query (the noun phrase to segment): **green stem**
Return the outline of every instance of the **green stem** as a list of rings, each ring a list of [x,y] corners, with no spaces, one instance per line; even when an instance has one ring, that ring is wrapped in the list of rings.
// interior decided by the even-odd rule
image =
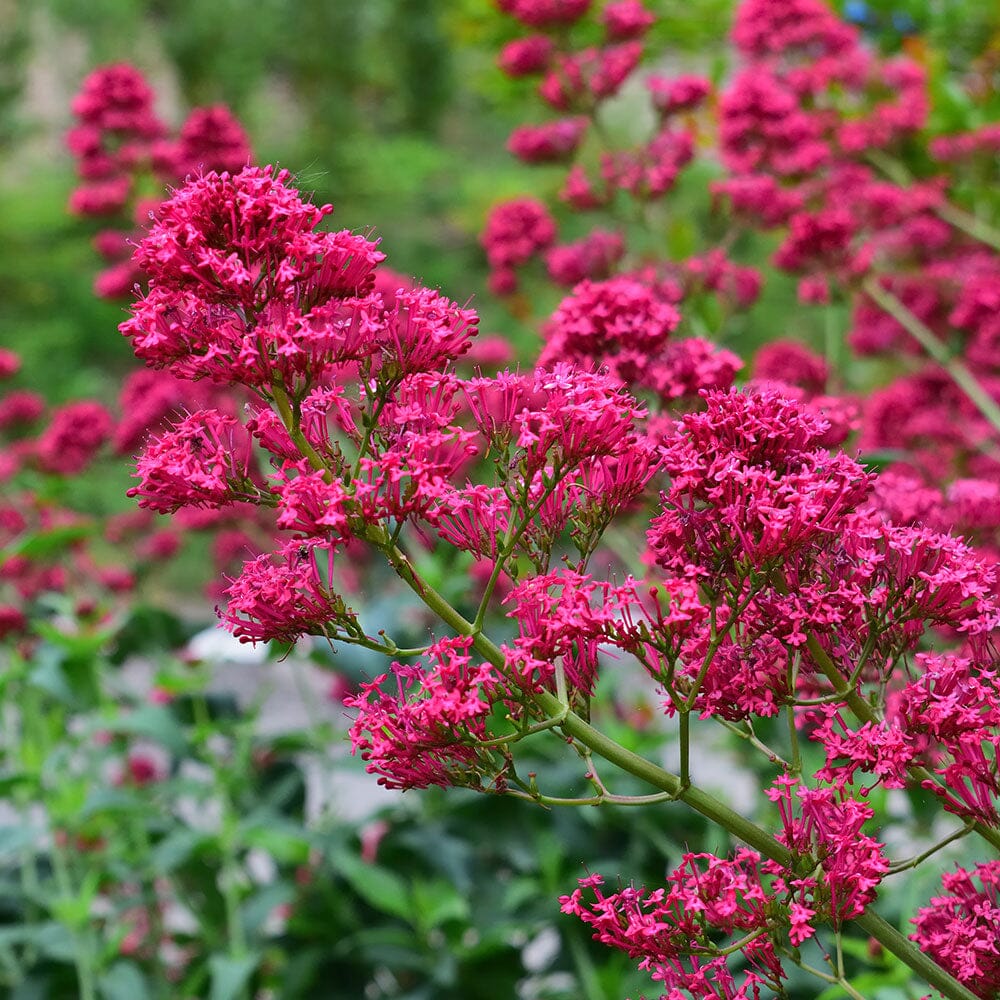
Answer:
[[[286,430],[298,449],[308,458],[314,469],[324,473],[327,481],[332,481],[332,474],[327,464],[304,435],[301,430],[296,412],[293,408],[283,387],[279,384],[272,384],[272,396]]]
[[[680,711],[679,718],[680,766],[680,779],[683,786],[690,786],[690,710]]]
[[[79,991],[79,1000],[97,1000],[96,985],[93,966],[92,943],[89,932],[84,932],[77,926],[70,926],[70,932],[73,945],[74,962],[77,975]],[[64,853],[58,845],[53,844],[51,855],[54,873],[60,894],[67,901],[71,900],[75,893]]]
[[[913,336],[932,359],[944,369],[955,383],[966,395],[992,427],[1000,433],[1000,407],[985,390],[962,361],[949,355],[947,348],[919,318],[915,315],[893,294],[881,286],[877,278],[869,277],[862,283],[863,290],[876,304],[891,316]]]
[[[914,868],[949,844],[965,836],[972,831],[974,825],[972,821],[967,821],[963,826],[920,854],[906,861],[891,864],[887,874],[896,874]]]
[[[553,694],[542,692],[535,696],[536,703],[548,715],[566,714],[561,727],[565,732],[620,769],[685,802],[702,815],[728,830],[743,841],[784,866],[791,866],[793,862],[791,852],[768,833],[710,795],[694,786],[685,789],[680,777],[670,773],[607,737],[575,714],[566,710],[566,705]],[[473,624],[466,619],[430,585],[418,577],[406,556],[397,549],[386,553],[397,573],[438,617],[460,635],[471,636],[475,650],[499,670],[505,667],[503,652],[484,634],[475,632]]]
[[[1000,232],[978,217],[950,203],[945,203],[935,210],[938,216],[966,234],[1000,252]]]
[[[475,630],[481,630],[488,610],[490,600],[500,575],[504,569],[507,560],[539,511],[558,486],[563,477],[560,467],[553,470],[552,481],[545,489],[534,505],[529,507],[527,495],[525,498],[526,513],[519,526],[514,515],[514,507],[511,508],[511,518],[497,556],[493,570],[485,588],[474,622]]]
[[[933,210],[939,217],[976,240],[1000,252],[1000,232],[987,222],[951,203],[946,202]],[[903,165],[878,151],[872,151],[867,154],[868,159],[896,184],[906,186],[912,183],[914,179]]]
[[[917,948],[898,930],[870,909],[852,921],[891,952],[902,958],[908,966],[948,997],[965,1000],[973,1000],[977,996],[952,977],[933,960]],[[905,949],[907,957],[903,957],[901,949]]]
[[[536,704],[548,715],[566,714],[561,727],[564,732],[621,770],[687,804],[690,808],[784,868],[794,870],[795,861],[791,851],[767,832],[713,796],[692,785],[686,788],[679,777],[616,742],[567,709],[565,703],[549,692],[543,691],[535,695]],[[395,547],[387,547],[384,531],[380,540],[376,532],[369,540],[382,549],[398,575],[442,621],[460,635],[470,636],[476,652],[500,671],[505,667],[503,651],[455,609],[431,586],[419,577],[407,557]],[[892,926],[870,911],[854,919],[872,937],[951,1000],[977,1000],[976,996],[915,947]]]
[[[780,764],[785,771],[793,771],[793,765],[782,757],[768,745],[761,740],[753,730],[748,721],[748,730],[744,730],[735,724],[716,715],[713,719],[729,732],[740,739],[745,741],[763,754],[771,764]]]
[[[548,715],[566,714],[561,727],[565,733],[620,769],[684,802],[691,808],[768,858],[790,870],[795,870],[795,859],[789,849],[770,834],[711,795],[694,786],[684,787],[680,778],[616,742],[567,709],[566,704],[550,693],[542,691],[535,696],[536,704]],[[977,1000],[975,995],[919,950],[892,926],[869,910],[854,920],[860,927],[951,1000]],[[382,545],[383,549],[397,573],[435,614],[458,634],[472,637],[474,649],[488,661],[502,671],[505,664],[503,653],[488,637],[479,632],[430,585],[418,577],[406,556],[394,548],[390,549]]]

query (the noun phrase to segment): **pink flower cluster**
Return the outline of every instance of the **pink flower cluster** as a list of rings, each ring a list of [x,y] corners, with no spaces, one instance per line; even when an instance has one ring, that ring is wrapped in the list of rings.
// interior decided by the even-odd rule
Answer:
[[[983,1000],[990,1000],[1000,989],[1000,862],[990,861],[977,865],[972,873],[960,867],[943,875],[942,882],[946,894],[932,899],[929,906],[922,908],[914,919],[916,930],[911,936],[925,953],[931,956]]]
[[[251,151],[246,133],[225,105],[194,109],[173,139],[168,137],[168,129],[154,112],[154,93],[141,73],[129,64],[117,64],[95,70],[83,82],[71,108],[79,123],[67,134],[67,144],[76,161],[82,184],[72,193],[69,210],[75,214],[113,219],[117,226],[97,232],[93,246],[109,265],[95,281],[95,292],[99,297],[118,298],[128,295],[141,275],[131,262],[132,244],[158,204],[141,196],[147,177],[152,176],[157,184],[176,183],[193,173],[209,169],[238,170],[250,161]]]
[[[420,788],[466,784],[478,780],[475,765],[481,752],[474,744],[485,737],[486,724],[500,679],[490,664],[473,665],[470,653],[472,639],[464,637],[438,640],[425,653],[430,666],[392,664],[392,677],[398,692],[390,695],[381,687],[389,677],[386,673],[361,686],[360,694],[345,699],[346,707],[359,709],[350,733],[354,753],[360,752],[369,772],[380,774],[379,783],[389,788]]]
[[[94,400],[77,400],[50,410],[41,396],[28,390],[14,389],[0,394],[0,481],[5,485],[0,510],[0,638],[16,641],[27,656],[37,638],[31,635],[30,617],[41,594],[61,593],[74,600],[78,613],[86,620],[100,620],[118,595],[127,594],[135,585],[139,564],[163,557],[161,552],[144,549],[140,543],[125,562],[109,563],[101,538],[103,528],[112,542],[112,529],[87,509],[74,509],[65,482],[76,478],[105,456],[116,429],[115,419],[104,405]],[[12,378],[21,368],[20,358],[12,351],[0,353],[0,379]],[[121,537],[133,542],[139,533],[130,531]]]
[[[580,238],[560,239],[560,211],[529,198],[495,206],[482,239],[497,293],[511,294],[537,258],[553,282],[572,288],[544,326],[545,346],[534,370],[462,377],[479,319],[435,290],[394,283],[371,236],[321,228],[332,209],[304,200],[285,171],[254,167],[195,176],[164,205],[133,258],[150,283],[121,329],[150,367],[255,396],[245,423],[231,409],[202,405],[149,442],[133,492],[148,509],[208,520],[250,507],[268,528],[258,553],[230,580],[222,620],[242,641],[294,641],[308,634],[378,650],[398,660],[351,699],[353,749],[388,788],[462,785],[544,799],[512,766],[519,736],[552,725],[552,693],[582,712],[597,689],[607,652],[631,654],[658,686],[670,718],[718,718],[761,748],[753,723],[787,712],[793,745],[801,732],[823,746],[827,761],[812,775],[764,747],[779,776],[769,790],[780,864],[743,850],[732,860],[689,854],[660,889],[603,894],[594,875],[562,904],[672,991],[748,997],[783,988],[779,953],[863,915],[891,867],[884,847],[870,831],[869,790],[922,782],[949,812],[996,830],[998,698],[991,642],[1000,621],[1000,505],[990,423],[942,368],[921,367],[866,408],[861,442],[908,450],[911,463],[880,478],[853,456],[835,450],[860,423],[855,402],[829,395],[837,373],[801,343],[779,340],[760,353],[748,388],[732,388],[741,360],[692,331],[734,325],[760,294],[761,273],[728,257],[737,235],[664,262],[603,217]],[[713,187],[714,209],[738,225],[779,230],[773,265],[798,276],[803,300],[848,299],[854,314],[850,343],[858,353],[898,353],[918,362],[928,348],[904,314],[883,304],[890,294],[941,344],[961,342],[981,365],[985,392],[1000,398],[995,256],[950,224],[945,180],[900,183],[880,176],[873,162],[926,121],[922,70],[876,56],[818,0],[746,0],[733,32],[746,64],[719,99],[720,147],[728,175]],[[605,3],[590,37],[579,24],[591,5],[563,0],[502,0],[497,6],[534,32],[506,47],[499,64],[511,76],[539,76],[539,98],[563,117],[516,130],[510,146],[524,161],[567,163],[562,198],[575,212],[655,214],[698,149],[711,87],[699,77],[649,80],[652,129],[633,149],[603,148],[594,121],[639,66],[651,16],[638,0]],[[369,634],[346,597],[374,551],[459,635],[434,638],[419,662],[383,633]],[[981,875],[985,889],[957,881],[916,922],[928,951],[963,977],[993,967],[980,941],[993,883]],[[419,574],[419,551],[442,542],[475,568],[480,608],[452,610]],[[646,534],[645,580],[600,572],[625,561],[600,549],[611,524],[632,517]],[[502,646],[485,639],[486,612],[502,598],[512,625]],[[725,950],[734,942],[747,970],[738,983]],[[229,536],[224,547],[233,556],[245,540]]]
[[[695,996],[717,996],[735,1000],[755,1000],[763,987],[779,991],[786,976],[769,935],[774,897],[763,885],[759,854],[743,848],[730,860],[707,854],[685,854],[682,864],[668,875],[666,887],[650,891],[629,886],[607,896],[602,890],[603,878],[595,874],[579,880],[579,888],[559,899],[564,913],[576,916],[593,929],[595,939],[640,960],[639,968],[646,971],[674,997],[684,990]],[[735,953],[749,966],[739,983],[727,963],[726,945],[742,941]],[[593,902],[585,900],[585,891],[593,894]]]

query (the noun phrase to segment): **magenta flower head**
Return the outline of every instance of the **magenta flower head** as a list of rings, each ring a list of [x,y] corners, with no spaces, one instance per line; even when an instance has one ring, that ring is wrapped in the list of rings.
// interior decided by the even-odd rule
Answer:
[[[79,473],[88,466],[100,448],[111,436],[113,429],[113,420],[109,412],[100,404],[94,401],[85,400],[69,404],[55,412],[49,426],[38,440],[37,453],[40,464],[47,470],[64,475]]]
[[[200,294],[207,301],[259,306],[261,299],[283,295],[301,275],[279,267],[292,249],[310,238],[320,221],[333,210],[331,205],[317,207],[301,199],[287,171],[250,167],[235,175],[211,172],[187,182],[164,204],[157,221],[135,252],[134,260],[158,288]]]
[[[944,875],[942,881],[946,894],[932,899],[929,905],[920,910],[913,922],[917,929],[910,937],[928,954],[984,1000],[994,997],[1000,988],[1000,893],[1000,861],[990,861],[977,865],[973,873],[960,867]]]
[[[679,311],[647,285],[625,275],[597,282],[583,280],[561,303],[547,324],[546,333],[548,342],[541,355],[539,364],[551,365],[559,361],[571,362],[584,367],[607,365],[609,371],[626,383],[642,382],[651,362],[663,348],[670,334],[680,322]]]
[[[374,285],[376,268],[384,259],[375,242],[349,232],[320,232],[316,227],[333,208],[314,206],[300,197],[287,172],[249,166],[236,175],[211,172],[192,179],[165,203],[148,235],[137,248],[132,261],[151,278],[149,293],[132,307],[132,317],[119,327],[132,341],[135,353],[153,367],[166,367],[181,377],[267,386],[277,373],[288,383],[299,376],[309,382],[326,374],[331,366],[360,360],[376,351],[374,332],[363,325],[356,303],[368,296]],[[381,299],[365,300],[364,316],[379,312]]]
[[[98,130],[139,135],[149,138],[161,135],[164,127],[155,118],[153,112],[153,92],[141,73],[131,65],[121,63],[98,68],[84,80],[80,92],[72,101],[72,111],[84,124]]]
[[[534,126],[521,126],[513,131],[508,141],[508,150],[517,157],[527,163],[539,163],[562,162],[570,159],[580,146],[588,126],[588,119],[583,115]]]
[[[353,753],[360,753],[370,773],[380,774],[379,783],[388,788],[426,788],[432,785],[478,784],[477,766],[481,752],[474,743],[487,737],[486,724],[501,682],[494,668],[487,663],[473,664],[470,654],[472,640],[468,637],[438,639],[426,652],[427,665],[392,664],[393,690],[385,685],[390,675],[384,674],[361,686],[360,694],[345,699],[345,706],[359,710],[350,732]]]
[[[239,421],[213,410],[192,413],[157,440],[150,442],[138,462],[136,475],[141,484],[128,491],[128,496],[139,496],[139,505],[161,513],[170,513],[187,506],[216,508],[245,500],[257,501],[259,493],[249,478],[249,438]]]
[[[546,68],[554,50],[554,42],[546,35],[532,35],[527,37],[513,40],[504,47],[498,58],[498,63],[502,71],[510,77],[520,77],[540,73]]]
[[[538,29],[545,29],[574,24],[583,16],[591,5],[592,0],[495,0],[498,8],[528,26]]]

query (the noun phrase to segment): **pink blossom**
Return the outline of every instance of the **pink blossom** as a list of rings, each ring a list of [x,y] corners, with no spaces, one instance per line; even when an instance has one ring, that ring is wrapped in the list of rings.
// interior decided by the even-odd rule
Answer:
[[[625,252],[624,240],[620,234],[596,229],[577,242],[555,246],[549,249],[545,256],[546,267],[551,280],[557,284],[571,287],[586,279],[599,280],[608,278]]]
[[[590,48],[567,55],[556,55],[553,64],[539,86],[539,96],[557,111],[583,110],[595,102],[614,96],[639,63],[642,55],[642,44],[636,40],[598,49]]]
[[[942,884],[946,894],[932,899],[929,905],[921,909],[913,921],[917,929],[910,936],[922,949],[983,1000],[990,1000],[1000,987],[1000,861],[988,861],[977,865],[972,872],[960,867],[942,876]]]
[[[81,401],[67,405],[54,412],[49,425],[42,433],[37,442],[36,454],[43,469],[65,475],[77,474],[89,465],[102,445],[110,438],[113,427],[113,420],[109,412],[99,403],[92,401]]]
[[[70,196],[69,209],[73,214],[88,216],[108,216],[120,212],[127,202],[132,190],[131,180],[124,176],[102,181],[91,182],[74,190]]]
[[[758,997],[761,985],[779,991],[785,974],[768,935],[758,935],[738,951],[753,971],[744,972],[744,980],[738,987],[722,950],[728,938],[741,938],[768,927],[768,909],[775,897],[762,885],[759,855],[742,848],[731,861],[708,854],[685,854],[681,865],[668,875],[666,888],[651,889],[628,887],[607,896],[602,892],[603,879],[597,874],[579,880],[580,888],[559,899],[564,913],[575,915],[592,928],[594,939],[625,952],[675,996],[683,990],[694,996],[720,996],[742,1000]],[[585,901],[585,892],[594,896],[592,904]]]
[[[645,81],[645,85],[651,96],[654,107],[664,116],[692,110],[701,104],[710,93],[712,88],[711,82],[705,77],[689,75],[674,77],[650,76]]]
[[[555,223],[545,206],[535,199],[516,199],[496,205],[490,212],[481,239],[490,267],[495,270],[517,267],[526,263],[541,250],[550,245],[556,237]]]
[[[822,0],[743,0],[738,7],[732,33],[733,42],[746,55],[761,58],[776,54],[801,53],[803,57],[815,59],[818,55],[843,53],[857,44],[857,30],[843,23]]]
[[[248,164],[252,155],[248,137],[242,126],[225,104],[194,109],[181,127],[168,172],[171,176],[184,177],[191,173],[211,171],[238,173]]]
[[[18,354],[8,349],[0,349],[0,379],[4,379],[9,378],[14,375],[19,371],[21,364],[21,360]]]
[[[590,6],[592,0],[495,0],[499,9],[519,20],[530,27],[542,29],[572,24],[581,18]]]
[[[823,393],[829,377],[829,369],[824,359],[810,351],[802,344],[789,340],[774,340],[762,347],[755,356],[753,367],[753,378],[762,381],[781,382],[800,387],[812,393]]]
[[[532,35],[524,38],[516,39],[506,44],[498,56],[498,64],[503,72],[510,77],[518,77],[536,74],[545,70],[554,51],[554,44],[547,35]]]
[[[114,64],[95,70],[84,80],[79,93],[72,101],[72,112],[83,122],[102,131],[132,132],[149,137],[155,137],[162,133],[162,126],[152,114],[153,93],[140,72],[128,64]]]
[[[244,564],[241,575],[231,582],[226,592],[228,603],[224,611],[216,609],[223,623],[242,643],[254,643],[275,640],[292,643],[304,635],[318,635],[334,638],[338,628],[357,629],[356,618],[335,590],[335,549],[317,540],[289,542],[277,551],[277,564],[270,554],[263,554]]]
[[[818,918],[830,920],[835,928],[864,912],[877,895],[877,888],[890,866],[881,843],[860,831],[873,815],[872,808],[835,790],[807,787],[794,778],[778,778],[766,794],[779,807],[783,830],[777,837],[796,854],[820,858],[820,878],[790,879],[775,862],[766,862],[763,868],[785,879],[799,903],[812,909]],[[802,938],[808,930],[800,925],[797,935]]]
[[[500,680],[490,664],[473,665],[470,653],[472,640],[468,637],[438,639],[426,652],[427,666],[392,664],[392,677],[397,693],[386,691],[382,685],[391,678],[386,673],[363,685],[358,695],[344,700],[347,707],[359,710],[350,732],[353,753],[360,753],[368,772],[380,775],[378,782],[388,788],[425,788],[431,785],[478,784],[477,766],[480,754],[474,742],[486,738],[486,724]]]
[[[171,430],[151,441],[138,461],[135,476],[141,483],[128,491],[128,495],[139,497],[140,505],[161,513],[169,513],[185,506],[219,507],[243,500],[257,501],[261,493],[251,480],[249,443],[239,421],[213,410],[192,413],[175,424]]]
[[[534,126],[522,126],[515,129],[508,140],[507,148],[515,156],[528,163],[561,162],[572,157],[580,145],[588,126],[588,118],[580,116],[570,118],[560,119],[550,123]]]
[[[592,694],[596,683],[600,646],[607,643],[617,620],[617,608],[634,600],[633,584],[628,582],[620,588],[568,570],[559,571],[530,578],[516,585],[504,602],[512,607],[507,616],[517,621],[520,633],[511,646],[504,646],[508,667],[519,675],[524,685],[530,689],[536,685],[551,686],[557,660],[561,658],[570,690]]]
[[[606,35],[609,40],[617,41],[640,37],[645,34],[655,21],[655,15],[646,9],[640,0],[612,0],[602,11],[601,20],[605,28]]]
[[[739,73],[720,100],[720,140],[726,165],[733,173],[746,174],[765,171],[788,177],[812,173],[831,159],[831,149],[823,139],[819,124],[801,109],[796,94],[767,69],[756,65]]]
[[[628,383],[641,382],[652,358],[662,349],[671,332],[680,321],[680,315],[674,306],[666,302],[647,286],[625,276],[601,281],[582,281],[562,302],[546,325],[547,343],[539,359],[541,366],[564,360],[587,366],[606,365],[619,378]]]

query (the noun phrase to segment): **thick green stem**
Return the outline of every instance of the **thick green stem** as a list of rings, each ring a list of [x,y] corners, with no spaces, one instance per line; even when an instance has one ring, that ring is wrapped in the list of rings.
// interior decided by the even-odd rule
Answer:
[[[854,923],[885,947],[889,951],[901,958],[912,969],[920,975],[931,985],[937,988],[947,997],[965,1000],[976,1000],[976,995],[952,977],[940,966],[916,947],[894,927],[870,909],[854,919]]]
[[[989,223],[957,206],[947,201],[932,210],[942,219],[979,242],[1000,251],[1000,232]],[[901,186],[907,186],[913,183],[914,178],[902,164],[883,153],[876,151],[872,151],[867,154],[867,158],[895,183]]]
[[[932,359],[944,369],[955,383],[965,394],[994,429],[1000,432],[1000,407],[976,379],[962,361],[949,355],[947,348],[894,294],[882,287],[877,278],[869,277],[863,283],[863,290],[877,305],[891,316],[913,336]]]

